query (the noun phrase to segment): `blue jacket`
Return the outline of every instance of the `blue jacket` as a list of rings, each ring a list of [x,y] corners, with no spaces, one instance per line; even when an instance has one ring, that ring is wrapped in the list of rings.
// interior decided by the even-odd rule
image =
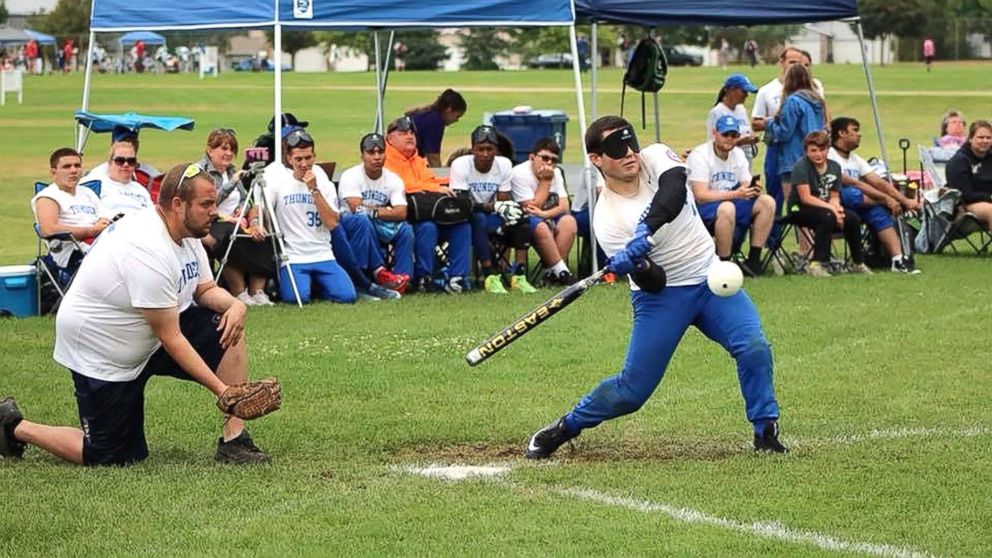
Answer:
[[[825,129],[825,112],[824,105],[817,99],[803,90],[787,97],[776,117],[766,125],[766,130],[771,134],[773,142],[778,145],[778,164],[779,174],[791,172],[796,162],[804,156],[803,141],[806,135],[811,132]]]

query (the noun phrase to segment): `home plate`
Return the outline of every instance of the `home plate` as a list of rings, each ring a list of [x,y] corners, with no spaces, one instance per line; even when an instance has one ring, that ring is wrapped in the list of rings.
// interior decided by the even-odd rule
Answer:
[[[410,466],[405,469],[411,473],[427,477],[453,481],[459,481],[474,477],[497,477],[510,471],[512,467],[505,465],[469,466],[465,465],[436,465],[432,464],[425,467]]]

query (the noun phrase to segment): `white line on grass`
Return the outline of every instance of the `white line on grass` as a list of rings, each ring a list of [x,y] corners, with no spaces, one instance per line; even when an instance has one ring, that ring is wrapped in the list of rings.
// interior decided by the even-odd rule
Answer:
[[[793,543],[810,545],[830,551],[851,552],[894,558],[921,558],[933,555],[906,548],[885,544],[849,541],[813,531],[792,529],[779,522],[756,522],[748,523],[712,515],[697,510],[627,497],[613,496],[590,489],[568,488],[564,489],[553,489],[556,493],[602,504],[624,508],[645,513],[660,513],[685,523],[712,526]]]
[[[956,429],[933,427],[911,427],[891,429],[876,429],[862,433],[839,435],[831,438],[813,439],[797,439],[793,441],[793,445],[800,447],[840,445],[849,445],[874,440],[885,440],[909,438],[923,438],[927,437],[940,438],[966,438],[986,435],[992,432],[989,428],[979,425]],[[784,441],[788,444],[790,440],[786,437]]]

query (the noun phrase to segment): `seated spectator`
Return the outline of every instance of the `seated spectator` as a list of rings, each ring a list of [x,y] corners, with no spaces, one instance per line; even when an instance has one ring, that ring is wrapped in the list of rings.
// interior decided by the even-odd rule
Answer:
[[[279,284],[280,296],[283,301],[292,302],[296,301],[290,271],[302,303],[310,302],[312,295],[328,299],[334,302],[351,303],[356,300],[356,291],[347,274],[336,261],[331,243],[331,232],[339,223],[336,189],[321,167],[315,165],[314,140],[303,128],[292,130],[283,140],[283,161],[270,164],[264,171],[265,189],[265,202],[271,209],[283,235],[285,251],[285,262],[279,272]]]
[[[940,136],[937,140],[937,145],[944,148],[957,149],[964,145],[968,140],[968,134],[966,130],[966,124],[963,114],[957,111],[951,110],[944,114],[941,123],[940,132]]]
[[[101,192],[100,196],[108,216],[112,218],[151,207],[153,203],[148,190],[141,184],[135,180],[135,171],[138,166],[135,150],[131,142],[124,141],[112,143],[105,176],[99,179],[101,183]],[[97,178],[97,173],[91,171],[83,182]]]
[[[464,193],[472,198],[473,210],[471,222],[474,254],[481,266],[486,291],[496,294],[507,294],[501,275],[493,266],[489,242],[490,235],[502,237],[506,246],[514,248],[515,262],[507,271],[511,288],[527,293],[537,292],[526,280],[527,253],[530,234],[528,223],[520,206],[511,199],[511,177],[513,165],[509,159],[497,155],[498,139],[493,126],[484,125],[476,128],[471,134],[472,152],[457,159],[451,164],[450,187],[455,192]]]
[[[151,181],[162,174],[157,168],[143,161],[139,161],[133,171],[133,179],[147,189],[151,188]],[[140,145],[138,137],[138,131],[118,126],[114,128],[111,134],[111,146],[119,142],[129,143],[133,148],[135,158],[138,154]],[[103,162],[83,176],[80,182],[84,183],[93,180],[105,180],[111,166],[109,162]]]
[[[449,88],[444,90],[431,104],[406,111],[406,115],[410,117],[414,123],[418,149],[421,156],[425,158],[431,167],[441,167],[440,157],[444,128],[457,122],[467,112],[467,104],[464,98],[457,92]]]
[[[880,243],[892,259],[891,271],[914,274],[919,272],[904,254],[895,221],[904,211],[915,211],[920,209],[920,203],[905,196],[892,184],[878,176],[867,162],[853,151],[859,147],[861,136],[859,122],[853,118],[839,117],[831,122],[831,136],[832,146],[828,154],[829,159],[837,162],[842,170],[841,200],[844,207],[856,213],[876,234]]]
[[[829,137],[825,132],[817,131],[808,134],[804,140],[804,156],[796,163],[791,172],[793,187],[789,198],[788,211],[796,225],[813,230],[813,260],[808,267],[808,273],[815,277],[829,277],[830,246],[834,232],[843,231],[854,264],[853,271],[857,273],[872,274],[871,270],[864,264],[860,232],[861,221],[855,212],[845,212],[840,200],[840,191],[842,180],[842,171],[839,164],[827,157],[830,144]]]
[[[61,268],[73,270],[79,265],[83,254],[74,248],[77,244],[85,251],[89,243],[110,224],[110,220],[102,216],[104,212],[99,196],[88,187],[79,187],[82,170],[82,158],[78,152],[70,148],[60,148],[51,153],[49,173],[53,182],[34,196],[31,200],[31,207],[42,236],[46,237],[61,233],[69,233],[76,240],[76,244],[55,239],[49,242],[49,252],[56,264]]]
[[[360,298],[367,300],[398,299],[406,289],[410,279],[409,275],[394,274],[386,268],[383,253],[377,235],[376,228],[367,210],[359,204],[357,212],[352,212],[346,201],[341,210],[341,224],[332,231],[332,243],[337,261],[346,271],[356,287]],[[347,180],[353,184],[347,185],[349,191],[361,186],[354,183],[355,177],[353,173]],[[384,145],[384,140],[381,135],[375,134],[376,147]],[[385,147],[378,148],[380,158]]]
[[[442,289],[453,294],[470,289],[468,277],[470,270],[471,226],[466,222],[450,225],[439,225],[430,219],[413,223],[415,246],[414,279],[418,288],[425,291],[435,289],[435,266],[436,248],[440,242],[448,241],[447,255],[449,259],[447,273],[438,273],[436,279],[443,284]],[[455,195],[447,186],[447,180],[436,177],[429,167],[425,158],[418,155],[414,123],[409,117],[403,116],[394,121],[387,127],[385,168],[393,172],[403,180],[406,193],[411,194],[422,192],[439,192],[449,195]]]
[[[577,231],[576,219],[569,213],[569,201],[561,170],[557,165],[560,160],[560,149],[552,138],[546,138],[535,142],[528,160],[514,167],[511,179],[513,199],[522,206],[529,221],[534,246],[546,269],[545,281],[553,284],[568,285],[575,283],[575,278],[569,269],[566,261]]]
[[[746,157],[749,165],[757,153],[757,143],[761,140],[758,136],[752,133],[750,121],[744,103],[750,93],[756,93],[758,90],[744,74],[735,73],[728,76],[718,94],[716,102],[707,115],[706,136],[709,139],[718,119],[727,115],[737,118],[740,123],[740,133],[735,145],[740,148]]]
[[[204,172],[210,176],[217,188],[217,204],[218,216],[211,226],[210,233],[203,240],[204,245],[217,260],[223,259],[232,241],[227,261],[221,273],[227,290],[246,305],[273,305],[265,291],[268,276],[274,273],[272,244],[268,242],[258,214],[258,208],[252,205],[243,216],[242,211],[249,196],[240,180],[240,174],[232,163],[238,152],[238,141],[232,129],[218,128],[208,135],[204,158],[199,163]],[[240,230],[251,237],[237,236]]]
[[[447,193],[452,193],[447,186],[447,180],[436,176],[430,168],[426,159],[419,155],[416,132],[416,126],[410,117],[400,117],[388,125],[386,138],[387,142],[385,167],[400,177],[404,182],[406,194],[424,191],[439,191]]]
[[[590,241],[589,191],[585,183],[581,180],[575,188],[570,188],[573,193],[573,199],[570,206],[570,211],[577,223],[577,235],[586,241]],[[598,196],[605,184],[605,180],[601,172],[592,167],[594,186]],[[608,259],[601,246],[597,242],[596,257],[597,268],[605,267]],[[615,282],[615,274],[607,273],[602,281],[610,283]]]
[[[346,205],[341,208],[353,214],[368,216],[374,226],[377,239],[381,246],[393,245],[393,272],[409,280],[413,275],[414,261],[414,237],[412,225],[406,221],[407,213],[407,201],[402,180],[395,173],[384,168],[386,143],[383,135],[372,133],[363,137],[360,143],[362,163],[343,171],[339,181],[339,195]]]
[[[992,123],[985,120],[976,120],[969,128],[968,140],[947,164],[946,175],[948,186],[961,191],[961,204],[964,209],[972,213],[992,231]]]
[[[736,230],[750,229],[750,248],[746,262],[741,265],[743,273],[754,278],[761,269],[761,253],[773,225],[775,214],[775,203],[772,197],[763,193],[751,174],[746,156],[740,147],[735,147],[740,135],[740,121],[733,115],[725,114],[715,121],[711,140],[693,149],[687,159],[688,177],[702,220],[715,236],[717,256],[722,260],[731,260]]]

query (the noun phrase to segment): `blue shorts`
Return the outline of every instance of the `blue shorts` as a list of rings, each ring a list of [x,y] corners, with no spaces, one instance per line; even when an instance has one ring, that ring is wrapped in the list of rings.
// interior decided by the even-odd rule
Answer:
[[[866,223],[873,231],[878,232],[895,226],[895,221],[887,207],[880,205],[864,205],[864,193],[856,187],[846,186],[841,188],[841,202],[844,207],[855,211],[864,223]]]
[[[129,465],[143,460],[149,455],[144,433],[144,389],[151,376],[169,376],[184,380],[194,381],[172,358],[162,346],[150,358],[136,379],[123,382],[112,382],[91,378],[71,370],[81,425],[84,432],[83,449],[83,462],[87,465]],[[211,310],[197,306],[192,306],[179,315],[181,332],[212,371],[216,371],[226,351],[220,344],[220,333],[217,329],[221,316]]]
[[[752,219],[752,213],[755,199],[742,199],[728,200],[735,206],[735,218],[737,226],[750,227]],[[699,205],[698,210],[700,217],[708,229],[712,231],[718,208],[721,203],[726,203],[723,201],[718,201]]]

